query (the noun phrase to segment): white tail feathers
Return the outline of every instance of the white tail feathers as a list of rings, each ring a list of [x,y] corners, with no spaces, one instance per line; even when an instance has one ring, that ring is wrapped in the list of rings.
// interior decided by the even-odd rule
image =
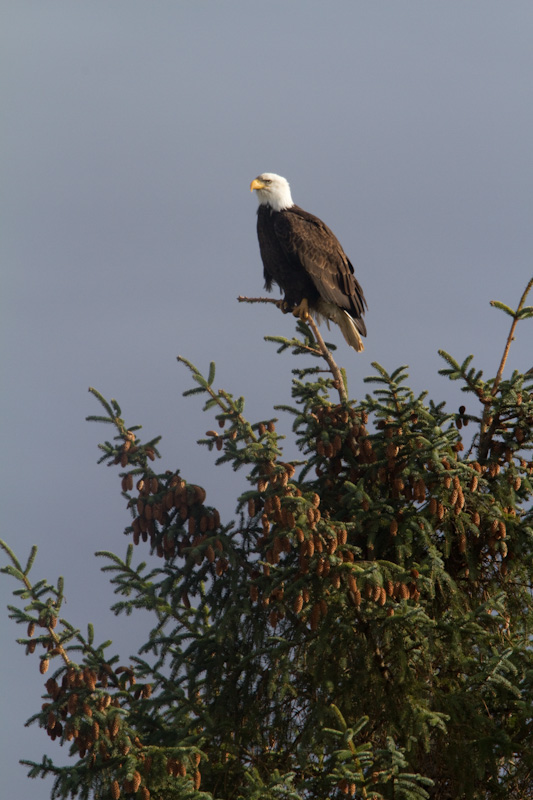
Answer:
[[[316,305],[316,311],[319,322],[322,316],[338,325],[347,343],[357,352],[361,352],[365,349],[359,332],[354,321],[348,312],[332,303],[320,299]]]

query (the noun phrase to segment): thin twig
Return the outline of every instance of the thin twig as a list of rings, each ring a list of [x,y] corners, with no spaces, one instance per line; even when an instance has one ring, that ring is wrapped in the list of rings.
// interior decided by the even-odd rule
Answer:
[[[273,304],[278,306],[280,302],[272,298],[260,297],[254,297],[238,296],[237,298],[238,302],[257,303],[268,303]]]
[[[502,377],[511,344],[514,338],[514,334],[517,323],[519,321],[518,316],[524,305],[528,294],[533,285],[533,277],[529,282],[522,296],[515,314],[500,365],[492,391],[492,395],[495,396]]]
[[[309,315],[306,322],[311,328],[315,337],[322,355],[328,365],[334,379],[335,386],[338,390],[341,403],[346,403],[348,399],[346,389],[341,370],[334,360],[331,352],[327,347],[321,335],[315,320]],[[259,297],[254,298],[242,296],[238,296],[237,300],[240,302],[255,303],[273,303],[279,307],[279,302],[271,298]]]

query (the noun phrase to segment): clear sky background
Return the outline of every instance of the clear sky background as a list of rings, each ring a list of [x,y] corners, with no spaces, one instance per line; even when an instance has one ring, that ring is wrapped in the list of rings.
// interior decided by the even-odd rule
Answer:
[[[360,356],[349,350],[336,329],[326,337],[338,344],[338,361],[347,368],[351,396],[361,396],[374,359],[390,370],[409,363],[412,385],[456,409],[465,397],[440,375],[439,347],[462,359],[472,351],[487,376],[496,374],[510,320],[488,304],[494,298],[515,306],[533,270],[533,4],[529,2],[389,0],[385,2],[292,0],[201,2],[1,0],[0,7],[3,138],[1,168],[1,533],[24,560],[34,542],[40,547],[33,578],[65,576],[68,602],[62,611],[74,625],[95,622],[98,641],[112,638],[124,661],[142,642],[143,622],[109,615],[113,594],[93,552],[102,548],[125,554],[124,526],[128,523],[116,471],[97,465],[97,446],[110,432],[83,419],[100,408],[86,390],[91,385],[120,402],[128,424],[142,423],[146,437],[162,434],[162,468],[180,468],[186,479],[206,486],[207,500],[231,518],[234,497],[246,488],[243,475],[213,466],[213,455],[194,444],[213,424],[195,399],[180,396],[192,383],[176,356],[181,353],[205,370],[210,360],[218,362],[217,385],[247,398],[246,414],[253,420],[272,415],[272,404],[290,402],[290,355],[278,356],[263,335],[292,333],[294,323],[271,306],[239,306],[236,296],[262,294],[262,271],[255,233],[256,198],[249,191],[250,180],[265,170],[287,176],[296,202],[331,225],[354,264],[368,301],[366,351]],[[38,727],[23,728],[24,721],[39,708],[44,684],[37,665],[13,640],[24,634],[1,613],[1,788],[8,798],[49,798],[50,781],[30,785],[18,758],[67,757]],[[507,371],[533,367],[533,327],[524,321],[510,355]],[[0,596],[4,610],[16,582],[2,576]]]

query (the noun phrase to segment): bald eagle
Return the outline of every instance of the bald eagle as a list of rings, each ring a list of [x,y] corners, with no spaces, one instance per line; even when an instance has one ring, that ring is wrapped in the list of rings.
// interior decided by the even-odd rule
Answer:
[[[290,311],[305,321],[311,310],[317,318],[334,321],[340,328],[348,344],[358,352],[364,349],[361,336],[366,336],[366,327],[362,318],[367,304],[351,263],[333,232],[318,218],[293,203],[288,180],[272,173],[263,173],[251,182],[251,191],[256,191],[259,202],[257,228],[260,252],[264,267],[265,288],[271,292],[273,282],[277,284],[285,296],[280,305],[284,311]]]

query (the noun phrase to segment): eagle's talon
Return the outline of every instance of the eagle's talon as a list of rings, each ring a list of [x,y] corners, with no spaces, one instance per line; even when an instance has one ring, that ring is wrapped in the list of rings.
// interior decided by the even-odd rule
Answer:
[[[291,309],[290,305],[288,304],[286,300],[280,300],[276,302],[276,306],[285,314],[289,312]]]
[[[299,305],[294,308],[292,312],[294,316],[298,318],[304,322],[306,322],[309,317],[309,309],[308,302],[307,298],[303,298]]]

